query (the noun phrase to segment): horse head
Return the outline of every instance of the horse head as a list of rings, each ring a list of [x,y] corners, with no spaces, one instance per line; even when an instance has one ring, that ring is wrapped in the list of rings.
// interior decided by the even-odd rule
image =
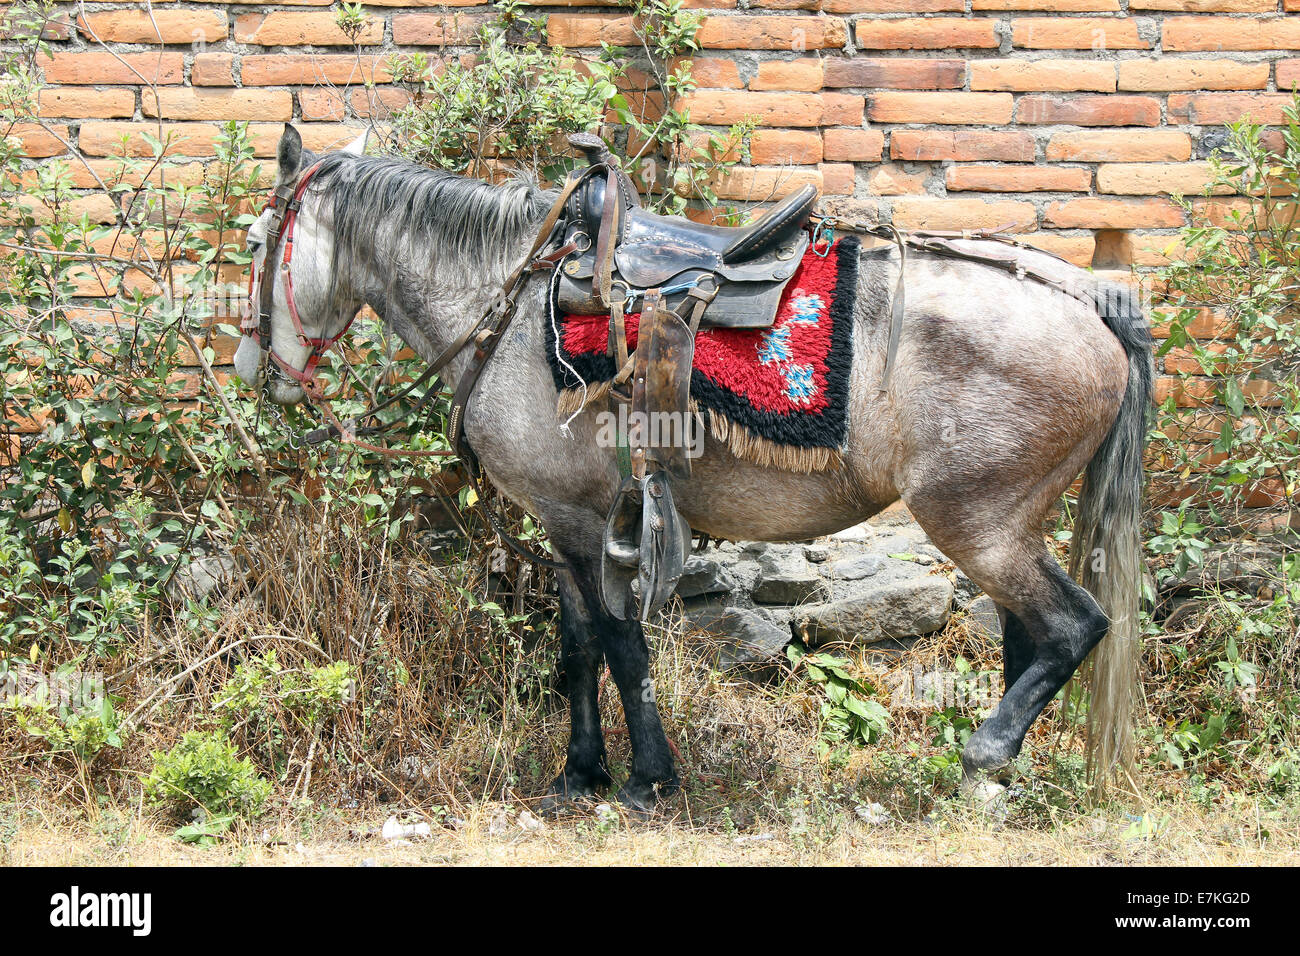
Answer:
[[[298,404],[312,387],[316,364],[325,351],[343,334],[363,302],[347,302],[330,281],[333,245],[332,224],[320,201],[323,191],[312,181],[322,159],[304,148],[299,131],[286,124],[277,151],[277,167],[272,201],[248,230],[247,250],[252,255],[249,302],[241,328],[244,333],[233,360],[236,372],[248,386],[262,386],[268,399],[282,405]],[[365,151],[366,133],[339,152],[359,156]]]

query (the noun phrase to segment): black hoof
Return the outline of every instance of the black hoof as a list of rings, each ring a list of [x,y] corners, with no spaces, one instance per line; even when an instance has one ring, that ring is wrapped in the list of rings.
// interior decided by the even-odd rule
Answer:
[[[584,775],[562,773],[556,778],[540,801],[538,807],[539,811],[546,814],[555,814],[561,812],[571,804],[597,796],[598,792],[612,783],[612,778],[603,773]]]
[[[678,778],[674,778],[668,781],[655,784],[630,780],[619,789],[616,799],[623,807],[631,818],[643,821],[649,820],[655,815],[659,801],[676,793],[680,786]]]
[[[977,731],[966,744],[961,757],[964,778],[995,779],[1006,773],[1020,749],[1016,741],[999,740],[990,734],[982,735]]]

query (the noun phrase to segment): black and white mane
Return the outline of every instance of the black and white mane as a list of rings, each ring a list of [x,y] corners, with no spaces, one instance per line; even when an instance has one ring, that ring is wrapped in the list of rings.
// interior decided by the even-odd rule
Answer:
[[[326,198],[334,234],[332,272],[335,281],[351,273],[359,255],[382,260],[369,263],[380,274],[392,274],[408,262],[437,262],[439,276],[460,284],[499,281],[514,264],[508,258],[527,248],[555,197],[522,177],[500,186],[419,165],[404,159],[331,153],[322,159],[312,190]]]

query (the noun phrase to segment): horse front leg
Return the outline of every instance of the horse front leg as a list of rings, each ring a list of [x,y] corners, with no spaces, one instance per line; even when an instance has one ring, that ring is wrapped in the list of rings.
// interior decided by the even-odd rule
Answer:
[[[606,752],[598,705],[599,678],[604,665],[604,652],[587,612],[585,599],[571,573],[567,570],[559,572],[561,662],[571,714],[570,738],[564,769],[552,784],[541,804],[542,809],[549,812],[557,810],[563,803],[592,796],[613,782],[606,765]]]
[[[598,640],[621,698],[629,735],[632,758],[630,777],[618,792],[617,799],[632,811],[645,816],[653,811],[658,797],[672,794],[680,784],[658,710],[650,670],[649,649],[641,623],[634,621],[620,621],[605,611],[599,592],[599,534],[584,533],[576,538],[563,530],[573,523],[560,521],[547,525],[557,549],[564,557],[574,584],[582,599],[582,610]],[[575,715],[574,733],[579,734],[578,706],[570,696]],[[599,732],[598,721],[583,723],[583,735],[591,725]],[[589,527],[597,529],[604,527],[598,516]],[[594,711],[594,692],[592,688],[590,702]]]
[[[636,621],[619,621],[604,614],[604,623],[600,636],[612,675],[618,687],[628,727],[632,757],[631,774],[616,797],[627,808],[641,815],[652,814],[659,796],[669,796],[676,791],[680,782],[674,767],[672,755],[657,707],[649,663],[649,650],[641,624]]]

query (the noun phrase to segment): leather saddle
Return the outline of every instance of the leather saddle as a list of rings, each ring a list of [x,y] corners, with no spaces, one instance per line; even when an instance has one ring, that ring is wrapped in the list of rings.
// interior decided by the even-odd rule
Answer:
[[[807,184],[767,211],[757,222],[738,228],[695,223],[685,218],[659,215],[642,210],[630,179],[620,172],[609,177],[593,176],[570,199],[564,238],[580,251],[565,262],[557,288],[557,308],[572,314],[594,315],[608,313],[610,303],[601,293],[599,277],[603,261],[609,265],[612,294],[623,298],[626,311],[636,311],[643,290],[659,288],[669,308],[681,307],[686,290],[711,278],[718,291],[702,318],[701,327],[763,328],[772,325],[783,289],[794,273],[810,241],[806,228],[818,192]],[[569,140],[585,152],[592,166],[615,168],[604,142],[588,134],[577,134]],[[612,181],[617,195],[607,195]]]
[[[641,208],[636,189],[597,136],[577,133],[568,140],[587,155],[589,166],[569,181],[571,192],[552,238],[559,247],[544,260],[559,269],[555,287],[555,307],[566,314],[610,315],[609,353],[618,369],[607,395],[630,408],[628,431],[619,438],[621,482],[604,531],[600,589],[605,607],[615,618],[646,621],[671,598],[690,552],[691,529],[674,504],[671,478],[689,478],[692,466],[686,444],[658,444],[647,423],[658,415],[676,416],[684,439],[691,417],[689,392],[695,336],[702,327],[765,328],[773,325],[783,290],[793,276],[811,240],[806,228],[817,191],[807,185],[772,208],[756,223],[743,227],[718,227],[650,213]],[[640,312],[637,348],[629,350],[625,315]]]

